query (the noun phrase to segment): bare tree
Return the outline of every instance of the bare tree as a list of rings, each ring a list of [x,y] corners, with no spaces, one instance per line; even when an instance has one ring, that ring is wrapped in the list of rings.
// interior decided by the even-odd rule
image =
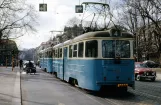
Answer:
[[[80,19],[76,18],[78,17],[74,17],[70,19],[69,19],[66,24],[67,27],[73,27],[75,25],[79,25],[80,23]]]
[[[160,28],[161,24],[160,22],[161,20],[161,6],[160,8],[161,1],[159,0],[121,0],[124,2],[122,2],[123,4],[119,7],[122,7],[122,11],[120,11],[119,16],[121,16],[121,20],[120,22],[121,24],[126,26],[133,34],[137,36],[136,39],[136,46],[141,54],[139,55],[145,54],[146,56],[150,53],[158,52],[159,54],[159,48],[161,48],[160,44],[161,42],[160,40],[161,36]]]
[[[35,10],[33,6],[28,4],[26,4],[24,0],[1,0],[0,3],[0,39],[5,38],[17,38],[22,36],[28,32],[36,32],[36,29],[34,27],[37,23],[36,21],[37,15]]]

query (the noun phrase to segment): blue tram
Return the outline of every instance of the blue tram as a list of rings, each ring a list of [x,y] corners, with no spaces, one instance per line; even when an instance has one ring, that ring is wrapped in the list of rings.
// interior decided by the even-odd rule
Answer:
[[[47,48],[43,50],[42,49],[40,53],[39,51],[40,59],[40,67],[47,72],[52,73],[53,71],[53,66],[52,68],[53,62],[52,55],[53,51],[52,53],[52,47],[48,47],[50,48]]]
[[[73,85],[77,85],[82,88],[95,91],[99,91],[102,87],[107,87],[112,86],[117,87],[124,90],[127,90],[128,85],[129,86],[133,88],[135,87],[134,74],[134,68],[133,47],[133,36],[129,33],[116,29],[108,29],[110,30],[103,31],[89,32],[79,36],[73,39],[57,45],[53,47],[53,71],[54,73],[57,77],[70,83]]]

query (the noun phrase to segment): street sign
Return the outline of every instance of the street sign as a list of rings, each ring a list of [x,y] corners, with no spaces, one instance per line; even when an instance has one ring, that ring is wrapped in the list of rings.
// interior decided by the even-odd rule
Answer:
[[[83,13],[83,6],[81,5],[76,5],[75,8],[75,13]]]
[[[39,11],[45,12],[46,10],[47,12],[47,4],[39,4]]]

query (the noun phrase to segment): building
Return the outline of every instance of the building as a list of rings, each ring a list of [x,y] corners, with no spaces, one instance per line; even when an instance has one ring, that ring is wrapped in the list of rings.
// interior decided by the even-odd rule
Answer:
[[[12,66],[12,60],[14,60],[14,65],[17,65],[18,61],[17,63],[18,57],[18,49],[16,44],[15,41],[7,39],[1,39],[0,42],[0,66],[6,66],[7,63],[8,66]]]
[[[136,52],[138,52],[137,57],[138,55],[139,61],[148,60],[153,60],[157,62],[160,62],[161,57],[160,54],[161,40],[160,33],[155,25],[156,24],[149,24],[151,25],[147,25],[142,27],[137,30],[136,35]]]

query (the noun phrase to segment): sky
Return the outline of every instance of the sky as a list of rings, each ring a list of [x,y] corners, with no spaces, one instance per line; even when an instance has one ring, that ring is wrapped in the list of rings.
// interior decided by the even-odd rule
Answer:
[[[103,2],[103,0],[27,0],[27,3],[35,6],[36,11],[38,11],[38,15],[37,22],[40,24],[34,28],[36,28],[38,32],[33,34],[27,34],[17,39],[16,40],[17,45],[20,50],[25,49],[23,48],[28,49],[37,47],[43,42],[45,42],[55,35],[60,33],[56,32],[52,33],[50,31],[54,30],[59,31],[63,31],[64,26],[66,25],[67,21],[73,17],[76,17],[80,19],[82,18],[82,14],[75,13],[75,5],[79,5],[79,3],[86,2]],[[46,3],[47,5],[47,12],[39,12],[39,4],[41,4],[42,3]],[[113,2],[117,2],[119,0],[110,0]],[[108,0],[107,1],[108,3]]]

